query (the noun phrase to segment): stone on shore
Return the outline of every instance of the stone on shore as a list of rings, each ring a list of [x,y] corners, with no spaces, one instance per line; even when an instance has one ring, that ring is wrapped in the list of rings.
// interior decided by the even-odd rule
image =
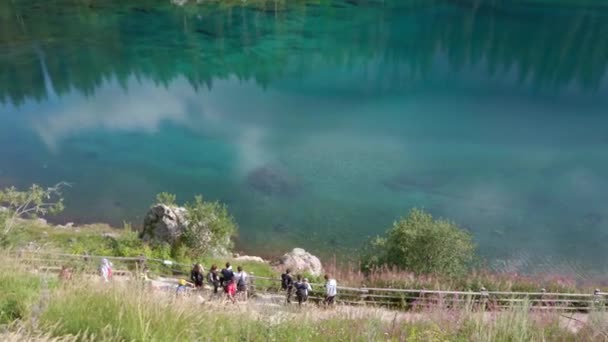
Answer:
[[[175,242],[181,235],[183,231],[187,228],[186,209],[182,207],[163,205],[165,204],[157,204],[150,208],[150,209],[145,217],[142,231],[141,238],[147,241],[167,242],[171,244]]]
[[[238,256],[233,259],[237,261],[249,262],[253,262],[266,263],[266,261],[262,258],[258,256],[252,256],[245,255],[241,256]]]
[[[320,276],[323,272],[322,264],[318,257],[313,255],[301,248],[294,248],[291,252],[284,254],[279,260],[279,266],[285,268],[289,268],[294,273],[308,273],[315,276]]]

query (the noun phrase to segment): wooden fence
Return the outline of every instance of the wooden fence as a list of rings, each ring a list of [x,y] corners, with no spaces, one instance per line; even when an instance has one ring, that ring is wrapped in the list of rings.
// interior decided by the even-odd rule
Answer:
[[[478,310],[500,310],[523,304],[533,310],[553,310],[586,312],[606,309],[606,297],[608,293],[597,291],[593,293],[549,293],[544,291],[534,292],[472,291],[453,291],[410,289],[338,286],[337,302],[352,305],[379,306],[405,310],[413,310],[436,307],[447,308],[457,308],[468,307]],[[62,264],[78,264],[79,271],[96,272],[100,260],[104,258],[114,261],[116,268],[114,274],[119,275],[132,276],[147,264],[156,263],[159,270],[170,276],[188,273],[191,265],[164,260],[139,257],[113,257],[44,252],[19,251],[10,253],[21,262],[32,265],[41,270],[59,271]],[[277,298],[286,293],[280,291],[280,279],[254,276],[249,276],[252,295],[260,294],[271,295]],[[324,285],[312,283],[313,290],[309,299],[313,301],[323,300]]]

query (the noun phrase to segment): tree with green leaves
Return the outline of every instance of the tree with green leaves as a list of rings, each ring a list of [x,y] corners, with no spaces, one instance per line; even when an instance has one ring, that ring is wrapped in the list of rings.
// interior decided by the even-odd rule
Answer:
[[[431,214],[419,209],[412,209],[407,216],[396,221],[383,237],[377,237],[371,240],[363,258],[365,268],[370,269],[383,266],[394,267],[420,274],[430,274],[453,275],[465,273],[473,260],[475,252],[475,246],[471,234],[450,221],[442,219],[434,219]]]
[[[62,211],[64,208],[62,193],[63,188],[70,185],[68,183],[62,182],[48,188],[44,188],[35,184],[28,189],[22,191],[12,187],[0,191],[0,223],[4,235],[8,234],[14,228],[15,224],[19,218],[27,219],[31,219],[50,214],[56,214]]]
[[[218,202],[205,201],[202,196],[196,196],[193,202],[186,203],[183,208],[178,206],[175,195],[163,192],[157,195],[157,206],[162,205],[161,215],[167,215],[167,211],[176,218],[168,221],[176,232],[174,240],[166,241],[172,245],[174,250],[186,248],[188,253],[192,256],[213,255],[225,255],[229,253],[233,245],[232,238],[237,233],[237,225],[234,219],[229,213],[225,205]],[[154,235],[154,224],[147,229],[148,235]],[[146,232],[146,226],[144,222],[144,229]],[[167,225],[164,221],[162,225]]]
[[[229,213],[225,205],[218,202],[210,202],[204,201],[202,196],[195,196],[195,201],[191,203],[186,203],[188,225],[182,236],[182,240],[188,247],[205,253],[218,254],[227,254],[233,245],[231,238],[237,233],[237,226],[233,218]]]

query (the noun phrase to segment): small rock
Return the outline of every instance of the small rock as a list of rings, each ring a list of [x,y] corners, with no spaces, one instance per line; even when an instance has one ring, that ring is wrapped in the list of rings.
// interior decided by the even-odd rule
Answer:
[[[263,258],[256,256],[251,256],[245,255],[243,256],[239,256],[235,257],[236,262],[237,261],[252,262],[266,263],[266,262]]]
[[[110,233],[106,232],[101,235],[105,238],[107,238],[116,239],[118,236],[118,234],[114,233]]]

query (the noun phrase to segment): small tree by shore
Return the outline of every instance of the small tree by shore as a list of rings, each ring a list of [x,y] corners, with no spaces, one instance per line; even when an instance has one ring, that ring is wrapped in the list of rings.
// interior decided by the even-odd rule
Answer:
[[[429,274],[456,275],[465,273],[472,262],[474,257],[475,246],[470,233],[462,229],[452,222],[442,219],[434,219],[431,214],[419,209],[412,209],[407,216],[396,221],[383,237],[377,237],[371,240],[363,257],[363,267],[368,270],[379,267],[388,266],[410,271],[419,274]]]
[[[56,214],[64,210],[62,192],[63,188],[70,185],[68,183],[62,182],[48,188],[44,188],[35,184],[26,190],[19,190],[13,186],[0,191],[0,223],[3,235],[9,234],[14,227],[17,220],[21,218],[30,219],[49,214]]]

